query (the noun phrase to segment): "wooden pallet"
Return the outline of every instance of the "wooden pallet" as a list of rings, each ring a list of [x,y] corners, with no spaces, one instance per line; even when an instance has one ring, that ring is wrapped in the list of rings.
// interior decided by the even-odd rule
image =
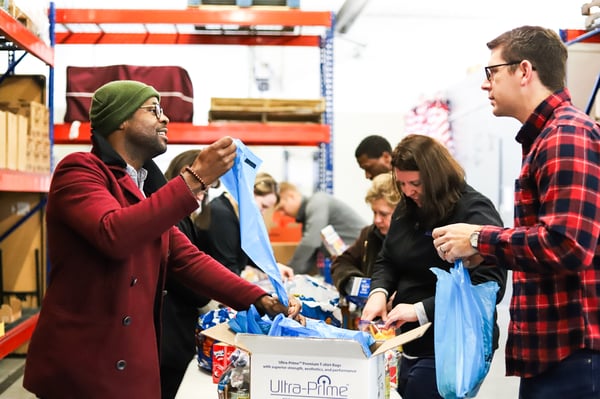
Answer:
[[[270,99],[248,98],[211,98],[211,108],[209,112],[209,121],[230,121],[279,122],[298,122],[319,123],[323,123],[323,113],[325,110],[325,100],[322,98],[313,100],[309,99]]]
[[[188,0],[188,7],[209,6],[234,6],[245,7],[262,6],[279,7],[300,8],[300,0]]]
[[[33,31],[35,29],[35,25],[26,13],[24,13],[21,9],[16,6],[14,0],[0,0],[0,6],[6,10],[7,12],[28,29]]]

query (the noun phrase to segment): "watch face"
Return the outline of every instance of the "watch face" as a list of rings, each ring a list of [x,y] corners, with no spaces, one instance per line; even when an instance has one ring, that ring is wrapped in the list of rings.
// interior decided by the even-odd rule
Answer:
[[[473,248],[477,249],[478,245],[479,232],[475,232],[471,234],[470,239],[470,243]]]

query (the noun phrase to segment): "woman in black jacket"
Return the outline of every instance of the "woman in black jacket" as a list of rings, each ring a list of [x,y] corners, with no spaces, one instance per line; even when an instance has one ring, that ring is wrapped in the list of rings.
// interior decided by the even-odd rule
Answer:
[[[427,136],[409,134],[398,144],[392,154],[393,173],[402,197],[394,213],[389,232],[374,267],[369,298],[362,313],[362,319],[373,320],[380,316],[388,326],[392,325],[404,332],[431,321],[433,325],[422,338],[403,345],[398,390],[404,399],[427,398],[441,398],[437,390],[434,351],[434,329],[445,327],[435,325],[434,312],[436,278],[429,268],[436,267],[448,271],[451,265],[440,258],[432,242],[431,232],[434,227],[460,222],[502,226],[502,220],[491,201],[466,183],[464,170],[441,143]],[[497,295],[497,304],[502,299],[506,283],[506,271],[493,265],[481,265],[469,270],[473,284],[496,280],[500,288]],[[388,297],[392,292],[396,292],[390,313],[386,307]],[[499,329],[495,324],[493,342],[495,350],[498,345]],[[471,265],[481,263],[482,258],[469,260]]]

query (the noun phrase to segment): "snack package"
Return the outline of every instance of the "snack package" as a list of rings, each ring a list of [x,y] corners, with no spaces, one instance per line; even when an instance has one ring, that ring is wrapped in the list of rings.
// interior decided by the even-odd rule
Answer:
[[[212,373],[213,369],[213,346],[215,342],[213,339],[201,334],[201,331],[230,320],[235,315],[235,311],[230,308],[221,308],[212,310],[199,317],[196,332],[197,359],[199,368],[206,370]]]
[[[368,332],[374,337],[376,341],[383,341],[393,337],[396,335],[395,329],[393,327],[385,328],[384,325],[385,323],[382,321],[377,321],[359,320],[359,330]]]
[[[342,254],[348,246],[344,242],[332,225],[328,225],[320,231],[322,241],[331,256],[338,256]]]

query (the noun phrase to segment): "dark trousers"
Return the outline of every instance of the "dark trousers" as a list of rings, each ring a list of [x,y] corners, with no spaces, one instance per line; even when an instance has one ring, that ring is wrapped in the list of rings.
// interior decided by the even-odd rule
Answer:
[[[580,350],[571,355],[561,362],[539,375],[529,378],[521,378],[520,382],[519,399],[600,399],[600,351]]]
[[[439,394],[437,389],[436,376],[435,361],[433,357],[429,358],[408,359],[401,356],[400,368],[398,382],[398,391],[403,399],[443,399]]]

